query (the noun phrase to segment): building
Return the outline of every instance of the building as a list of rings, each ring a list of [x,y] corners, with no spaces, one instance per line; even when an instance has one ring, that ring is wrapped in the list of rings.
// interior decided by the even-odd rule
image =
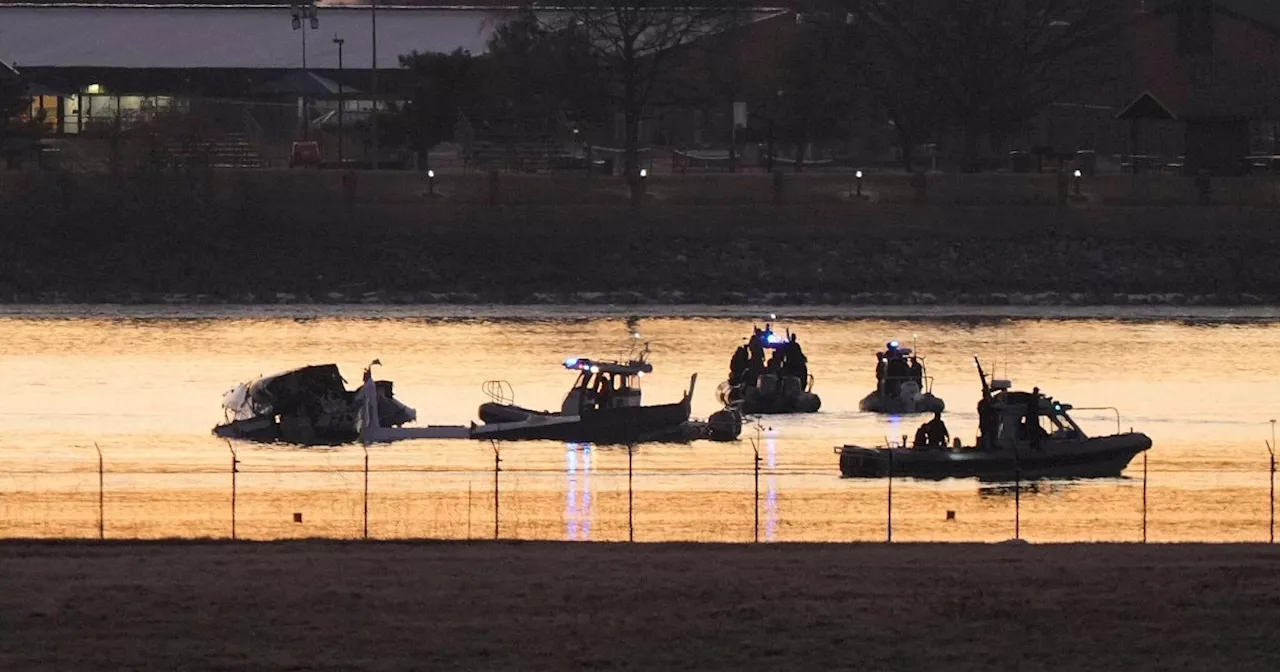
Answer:
[[[302,96],[335,97],[340,82],[352,106],[373,99],[373,15],[369,7],[318,7],[315,26],[305,20],[294,29],[289,6],[153,5],[109,5],[89,6],[0,4],[0,59],[16,66],[39,90],[32,111],[43,113],[56,133],[73,137],[103,125],[130,124],[178,106],[186,108],[196,100],[257,101],[264,110],[270,102],[289,105],[289,98]],[[380,77],[379,96],[396,97],[404,78],[397,58],[413,51],[466,49],[481,53],[503,10],[378,7],[377,56]],[[296,77],[305,70],[312,77]]]
[[[1269,157],[1280,153],[1280,80],[1280,4],[1269,0],[1131,0],[1134,19],[1117,37],[1120,47],[1111,72],[1101,72],[1077,92],[1058,101],[1039,119],[1035,131],[1014,149],[1041,148],[1058,156],[1084,150],[1118,157],[1123,171],[1189,174],[1235,175],[1258,166],[1275,164]]]
[[[0,60],[15,65],[33,86],[32,115],[43,115],[52,132],[66,138],[107,136],[175,112],[190,115],[195,112],[212,128],[246,138],[258,146],[286,143],[325,124],[332,126],[337,107],[348,113],[344,125],[358,122],[376,99],[391,103],[405,99],[412,85],[409,72],[399,67],[399,57],[415,51],[449,52],[458,49],[482,54],[496,29],[517,14],[519,3],[478,0],[474,5],[419,0],[413,5],[376,7],[376,84],[374,64],[374,8],[370,5],[324,4],[315,9],[315,25],[305,19],[295,24],[289,5],[203,4],[0,4]],[[368,150],[367,138],[352,132],[346,141],[364,142],[350,157]],[[649,124],[649,137],[663,134]],[[754,12],[753,20],[769,12]]]

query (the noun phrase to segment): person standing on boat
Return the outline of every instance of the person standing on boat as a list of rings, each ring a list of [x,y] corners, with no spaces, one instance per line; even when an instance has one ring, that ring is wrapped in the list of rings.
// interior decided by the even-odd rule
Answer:
[[[893,396],[897,396],[903,382],[909,378],[910,370],[905,360],[898,351],[895,349],[891,351],[892,355],[886,366],[886,370],[889,394]]]
[[[749,364],[749,354],[746,345],[740,345],[736,350],[731,360],[729,378],[729,382],[731,386],[736,386],[741,383]]]
[[[942,419],[941,415],[941,411],[935,411],[933,419],[923,425],[926,437],[926,445],[932,448],[945,448],[950,438],[949,430]]]
[[[765,366],[765,359],[764,350],[761,340],[761,332],[756,328],[748,343],[748,354],[747,373],[744,378],[743,383],[749,386],[755,386],[759,376],[763,371]]]
[[[923,368],[917,357],[914,355],[911,357],[909,370],[911,379],[919,389],[923,390]]]
[[[1039,407],[1040,393],[1038,387],[1034,387],[1030,397],[1027,402],[1026,415],[1026,435],[1031,444],[1032,448],[1040,448],[1041,430],[1038,419],[1039,413]]]
[[[803,352],[795,334],[791,334],[788,344],[785,347],[785,354],[784,367],[786,367],[788,374],[798,378],[801,382],[802,386],[806,385],[808,376],[807,367],[807,359]]]
[[[769,373],[780,376],[784,373],[785,348],[780,347],[774,349],[769,359],[766,369]]]
[[[978,402],[977,409],[979,420],[979,432],[978,445],[979,449],[988,449],[995,446],[998,432],[999,420],[998,412],[993,408],[989,399],[985,397]]]

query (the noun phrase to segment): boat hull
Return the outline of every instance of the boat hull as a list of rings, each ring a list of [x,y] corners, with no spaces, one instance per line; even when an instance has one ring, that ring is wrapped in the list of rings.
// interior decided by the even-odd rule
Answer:
[[[685,434],[683,427],[689,419],[691,406],[686,402],[665,405],[629,407],[602,410],[586,410],[579,416],[566,416],[556,413],[540,412],[509,405],[486,403],[480,407],[479,415],[485,424],[474,428],[475,438],[490,438],[502,440],[550,440],[585,443],[620,444],[667,440],[680,440]]]
[[[801,388],[799,379],[792,379],[792,383],[768,391],[755,387],[741,386],[731,387],[727,381],[722,383],[717,391],[718,399],[727,406],[736,406],[744,415],[762,415],[816,413],[821,407],[821,400],[818,395]]]
[[[872,392],[862,399],[859,404],[860,411],[894,415],[923,414],[945,411],[945,401],[929,393],[925,393],[915,397],[906,399],[876,392]]]
[[[890,476],[934,480],[953,478],[975,478],[992,481],[1052,479],[1105,478],[1119,476],[1135,456],[1149,449],[1152,444],[1150,438],[1140,432],[1081,440],[1059,440],[1048,442],[1040,450],[1024,444],[1017,449],[988,450],[966,449],[955,450],[937,449],[870,448],[847,446],[839,449],[841,475],[847,478],[882,478]]]

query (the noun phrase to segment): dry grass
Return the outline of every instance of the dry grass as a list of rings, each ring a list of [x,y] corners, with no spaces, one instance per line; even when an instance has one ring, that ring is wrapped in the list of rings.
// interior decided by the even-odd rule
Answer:
[[[0,669],[576,669],[907,669],[911,670],[1048,669],[1274,670],[1280,668],[1274,617],[1280,602],[1280,548],[1255,546],[866,546],[580,545],[545,543],[353,543],[311,541],[267,543],[0,543]]]

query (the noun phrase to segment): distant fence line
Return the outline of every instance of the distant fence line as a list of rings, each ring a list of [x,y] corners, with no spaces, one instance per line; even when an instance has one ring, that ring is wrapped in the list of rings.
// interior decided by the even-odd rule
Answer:
[[[1262,173],[1237,177],[1217,177],[1201,182],[1192,177],[1160,175],[1100,174],[1078,178],[1053,174],[977,174],[933,173],[914,176],[892,171],[866,172],[860,180],[853,171],[760,174],[671,174],[650,170],[644,179],[641,203],[654,206],[755,204],[796,205],[845,203],[851,206],[874,204],[914,204],[956,206],[1057,206],[1074,208],[1205,205],[1280,208],[1280,173]],[[447,165],[437,165],[430,179],[424,170],[358,171],[272,168],[233,170],[189,170],[190,176],[230,190],[250,185],[284,201],[310,194],[343,194],[359,200],[389,204],[430,203],[444,205],[628,205],[632,201],[625,177],[574,172],[543,174],[500,173],[496,171],[455,172]],[[0,198],[16,184],[46,179],[93,184],[111,177],[105,174],[34,171],[0,171]]]
[[[226,468],[155,467],[111,470],[100,448],[94,468],[0,470],[0,538],[37,537],[123,539],[164,537],[243,538],[246,521],[253,539],[305,537],[345,538],[550,539],[737,541],[804,540],[893,542],[906,540],[991,541],[1029,537],[1055,541],[1275,541],[1275,457],[1258,461],[1257,468],[1151,468],[1145,452],[1133,465],[1142,477],[1096,481],[1020,481],[980,485],[976,508],[970,491],[942,483],[893,478],[874,480],[840,479],[834,461],[831,469],[763,467],[759,451],[735,452],[740,464],[714,468],[636,467],[637,450],[626,448],[627,468],[506,467],[501,446],[495,445],[490,469],[398,465],[378,468],[366,449],[360,467],[324,467],[262,464],[246,467],[233,447]],[[1269,476],[1270,486],[1220,487],[1232,495],[1224,500],[1191,488],[1179,491],[1171,476],[1185,478],[1196,474]],[[1151,524],[1188,525],[1179,509],[1204,508],[1189,519],[1211,530],[1151,535]],[[1166,520],[1151,515],[1150,493],[1154,487],[1178,502]],[[1075,487],[1088,495],[1056,512],[1042,502]],[[147,479],[185,477],[180,484],[146,485]],[[1107,510],[1087,515],[1078,510],[1092,500]],[[1251,506],[1252,515],[1211,518]],[[589,448],[573,461],[591,459]],[[956,528],[971,519],[979,527]],[[320,527],[308,525],[319,512]],[[1141,515],[1125,514],[1126,503]],[[690,534],[701,524],[711,529]],[[829,481],[815,488],[814,478]]]

